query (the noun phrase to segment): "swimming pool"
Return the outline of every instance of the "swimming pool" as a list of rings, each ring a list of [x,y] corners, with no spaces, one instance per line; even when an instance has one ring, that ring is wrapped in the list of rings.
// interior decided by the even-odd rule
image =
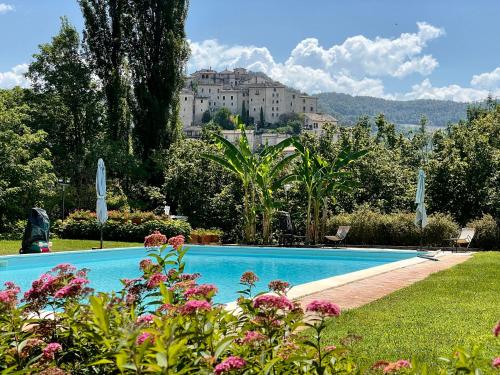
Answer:
[[[239,281],[241,274],[246,271],[254,271],[260,279],[257,285],[257,291],[265,290],[269,281],[279,279],[290,282],[292,286],[402,260],[417,256],[416,251],[390,251],[378,250],[279,248],[220,246],[203,246],[189,245],[189,251],[185,257],[186,271],[190,273],[197,272],[201,273],[200,283],[213,283],[220,289],[216,301],[224,303],[237,299],[236,291],[240,288]],[[88,268],[91,287],[98,291],[118,290],[121,286],[119,279],[140,276],[138,262],[148,256],[145,248],[129,248],[122,249],[85,251],[0,257],[0,283],[13,280],[24,291],[30,287],[32,281],[56,265],[62,263],[69,263],[79,268]]]

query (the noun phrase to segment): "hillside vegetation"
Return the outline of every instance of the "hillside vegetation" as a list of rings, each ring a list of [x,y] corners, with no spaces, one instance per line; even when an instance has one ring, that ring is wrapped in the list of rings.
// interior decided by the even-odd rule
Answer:
[[[349,125],[355,124],[358,118],[363,115],[374,116],[380,113],[384,113],[386,119],[399,125],[408,124],[418,124],[422,114],[427,117],[429,125],[439,127],[443,127],[450,123],[455,123],[462,119],[466,119],[466,111],[469,103],[462,103],[450,101],[438,100],[421,100],[403,101],[387,100],[379,98],[364,96],[353,96],[345,94],[335,93],[322,93],[318,95],[318,107],[321,112],[330,114],[337,118],[342,124]]]

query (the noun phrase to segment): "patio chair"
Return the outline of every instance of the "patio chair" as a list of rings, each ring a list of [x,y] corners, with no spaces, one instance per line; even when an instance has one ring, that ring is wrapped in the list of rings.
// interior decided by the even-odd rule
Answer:
[[[460,247],[460,249],[464,247],[468,249],[473,238],[475,234],[475,228],[469,228],[465,227],[467,228],[462,228],[458,236],[459,237],[447,239],[449,240],[456,252]]]
[[[287,245],[291,246],[298,242],[304,242],[305,236],[296,235],[295,231],[289,212],[283,211],[278,211],[279,226],[278,229],[278,241],[280,246],[285,246]]]
[[[350,229],[350,226],[339,226],[336,235],[332,236],[325,236],[325,240],[326,239],[331,242],[334,242],[335,245],[339,245],[343,243],[344,243],[345,246],[345,240]]]

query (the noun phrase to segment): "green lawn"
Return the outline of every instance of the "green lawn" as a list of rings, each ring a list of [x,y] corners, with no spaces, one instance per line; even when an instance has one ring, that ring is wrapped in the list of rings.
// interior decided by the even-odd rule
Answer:
[[[478,253],[471,259],[450,269],[434,274],[424,280],[367,305],[344,313],[337,319],[331,321],[324,334],[329,344],[334,344],[350,333],[362,336],[361,341],[353,346],[353,354],[364,359],[365,364],[371,364],[380,359],[391,360],[416,357],[429,361],[442,356],[449,356],[455,347],[462,346],[468,348],[474,341],[484,345],[487,358],[491,358],[496,355],[491,348],[494,341],[491,329],[500,318],[500,252]]]
[[[61,251],[82,250],[89,249],[100,246],[100,242],[92,240],[79,240],[57,239],[53,239],[52,251],[56,252]],[[14,241],[0,240],[0,255],[18,254],[21,244],[21,240]],[[142,246],[142,243],[125,242],[103,241],[103,248],[132,247]]]

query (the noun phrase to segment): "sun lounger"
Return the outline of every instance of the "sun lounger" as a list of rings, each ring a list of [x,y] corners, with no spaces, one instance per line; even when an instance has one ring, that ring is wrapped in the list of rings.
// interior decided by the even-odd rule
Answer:
[[[284,211],[278,211],[279,219],[279,234],[278,238],[279,242],[279,245],[284,246],[289,245],[293,245],[298,242],[304,242],[305,236],[296,235],[294,227],[292,223],[291,218],[289,213]]]
[[[459,248],[464,248],[468,249],[473,238],[475,234],[475,228],[469,228],[465,227],[467,228],[462,228],[458,236],[459,237],[447,239],[451,242],[451,243],[457,252]]]
[[[350,229],[350,226],[339,226],[336,235],[332,236],[325,236],[325,237],[328,241],[333,242],[337,245],[339,245],[343,242],[345,245],[345,240]]]

